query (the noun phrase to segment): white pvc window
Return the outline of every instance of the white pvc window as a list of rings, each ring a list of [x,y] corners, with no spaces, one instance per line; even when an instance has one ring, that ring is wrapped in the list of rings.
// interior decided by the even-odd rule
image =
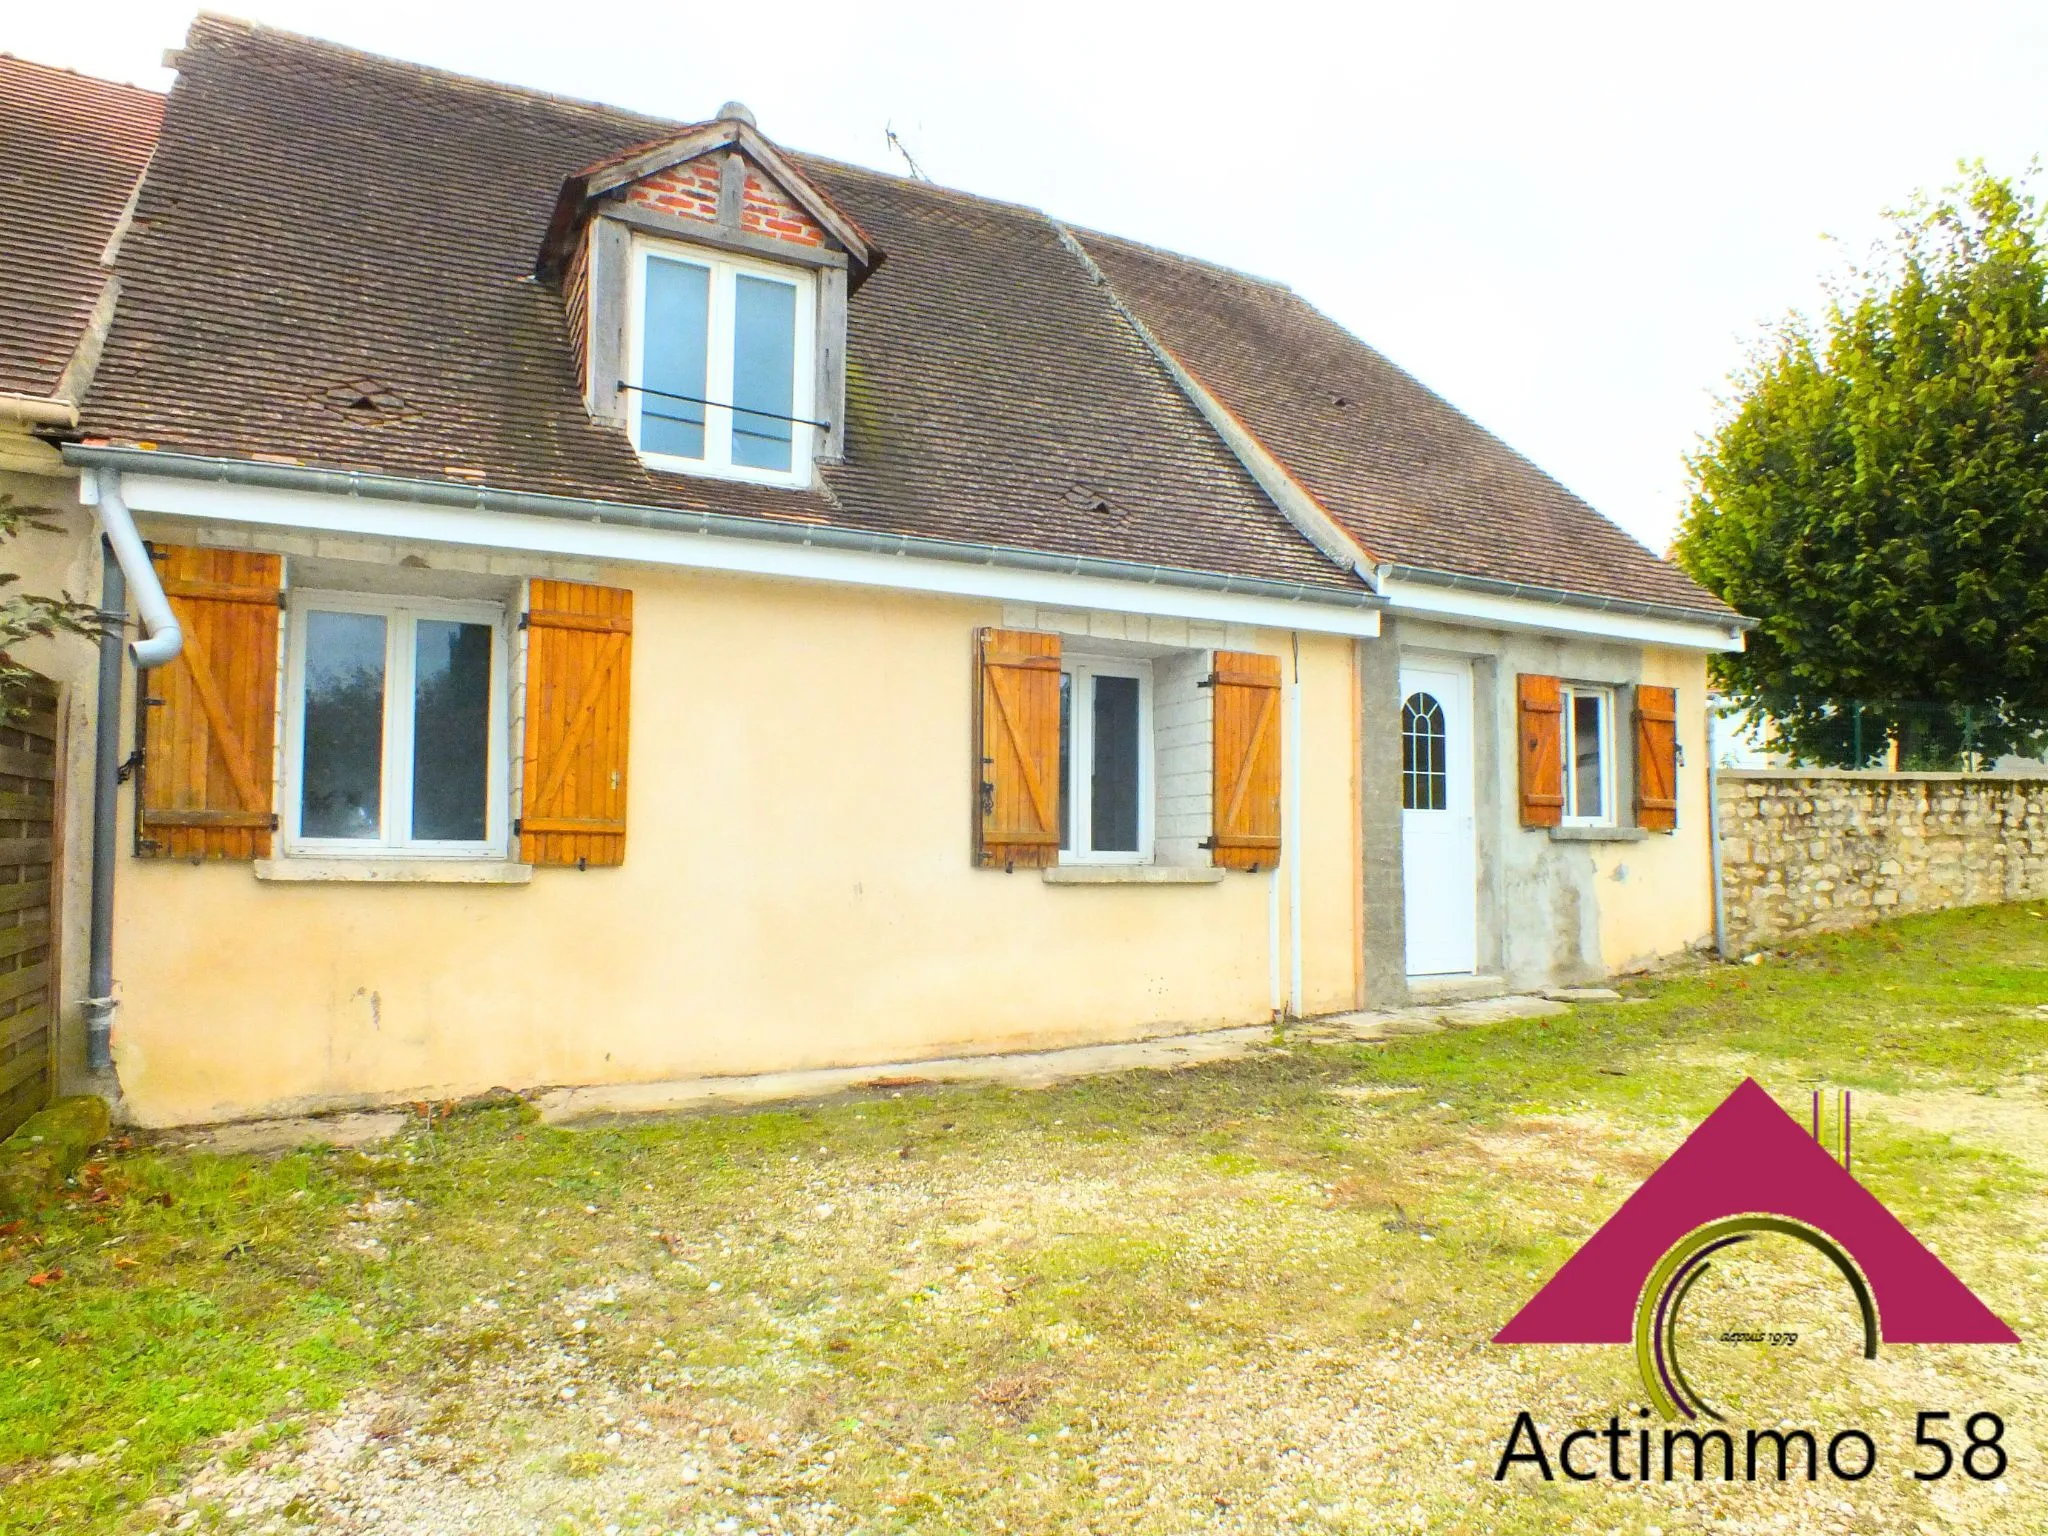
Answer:
[[[353,593],[294,592],[286,643],[286,737],[283,830],[288,852],[305,855],[503,856],[507,843],[507,755],[508,647],[503,606],[486,603],[382,598]]]
[[[718,254],[673,242],[642,240],[635,242],[627,376],[630,435],[643,460],[654,467],[787,486],[809,485],[815,454],[815,286],[810,273]]]
[[[1061,681],[1061,860],[1065,862],[1146,863],[1152,858],[1152,681],[1149,663],[1074,660],[1063,665]]]
[[[1588,826],[1613,825],[1615,818],[1613,731],[1613,695],[1611,689],[1567,685],[1562,690],[1564,716],[1562,734],[1564,796],[1563,824]]]

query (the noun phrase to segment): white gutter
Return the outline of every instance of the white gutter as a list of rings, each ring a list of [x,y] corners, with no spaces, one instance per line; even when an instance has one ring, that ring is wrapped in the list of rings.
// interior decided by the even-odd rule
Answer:
[[[1395,611],[1508,628],[1579,634],[1638,643],[1727,652],[1743,650],[1745,632],[1756,625],[1754,618],[1666,604],[1593,596],[1568,590],[1385,563],[1375,570],[1376,586]]]
[[[97,474],[98,513],[102,531],[130,587],[146,637],[130,643],[130,651],[138,669],[149,669],[167,664],[179,655],[183,647],[183,635],[121,492],[119,472],[104,469]]]
[[[77,404],[59,398],[0,393],[0,421],[10,421],[32,426],[76,427],[78,419]]]
[[[135,511],[144,515],[413,542],[564,555],[607,562],[661,565],[1237,623],[1280,629],[1370,637],[1377,634],[1383,600],[1365,587],[1329,587],[1124,561],[797,522],[650,507],[341,471],[69,444],[65,462],[124,474]],[[94,498],[89,478],[80,485],[83,501]]]

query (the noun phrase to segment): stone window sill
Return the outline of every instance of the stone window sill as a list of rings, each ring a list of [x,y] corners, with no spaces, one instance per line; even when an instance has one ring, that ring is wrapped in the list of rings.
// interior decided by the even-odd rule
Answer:
[[[1189,885],[1222,883],[1225,871],[1215,867],[1146,865],[1077,864],[1045,867],[1042,872],[1045,883],[1055,885]]]
[[[523,885],[531,882],[533,866],[504,860],[474,859],[334,858],[277,858],[256,860],[253,869],[258,880],[288,883],[334,882]]]
[[[1633,843],[1647,840],[1649,833],[1645,828],[1630,826],[1559,826],[1548,829],[1551,840],[1561,842],[1606,843]]]

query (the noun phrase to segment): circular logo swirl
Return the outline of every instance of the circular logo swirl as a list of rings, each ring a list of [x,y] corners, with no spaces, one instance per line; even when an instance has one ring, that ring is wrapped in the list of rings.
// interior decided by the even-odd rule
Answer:
[[[1713,1222],[1690,1233],[1667,1252],[1646,1280],[1636,1314],[1634,1336],[1638,1367],[1651,1402],[1665,1419],[1707,1417],[1719,1422],[1725,1419],[1688,1380],[1677,1349],[1679,1319],[1688,1293],[1711,1266],[1711,1256],[1759,1235],[1778,1234],[1800,1240],[1823,1254],[1848,1281],[1861,1311],[1864,1359],[1876,1358],[1879,1339],[1878,1316],[1870,1289],[1860,1269],[1834,1240],[1807,1224],[1777,1215],[1742,1215]]]

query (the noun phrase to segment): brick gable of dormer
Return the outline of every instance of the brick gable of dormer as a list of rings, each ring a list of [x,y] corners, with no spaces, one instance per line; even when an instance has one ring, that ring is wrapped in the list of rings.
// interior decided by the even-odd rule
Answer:
[[[622,193],[624,202],[664,214],[715,223],[719,221],[723,155],[710,154],[663,169],[629,185]],[[826,247],[829,237],[813,218],[751,160],[739,155],[745,173],[737,225],[743,233],[817,249]]]

